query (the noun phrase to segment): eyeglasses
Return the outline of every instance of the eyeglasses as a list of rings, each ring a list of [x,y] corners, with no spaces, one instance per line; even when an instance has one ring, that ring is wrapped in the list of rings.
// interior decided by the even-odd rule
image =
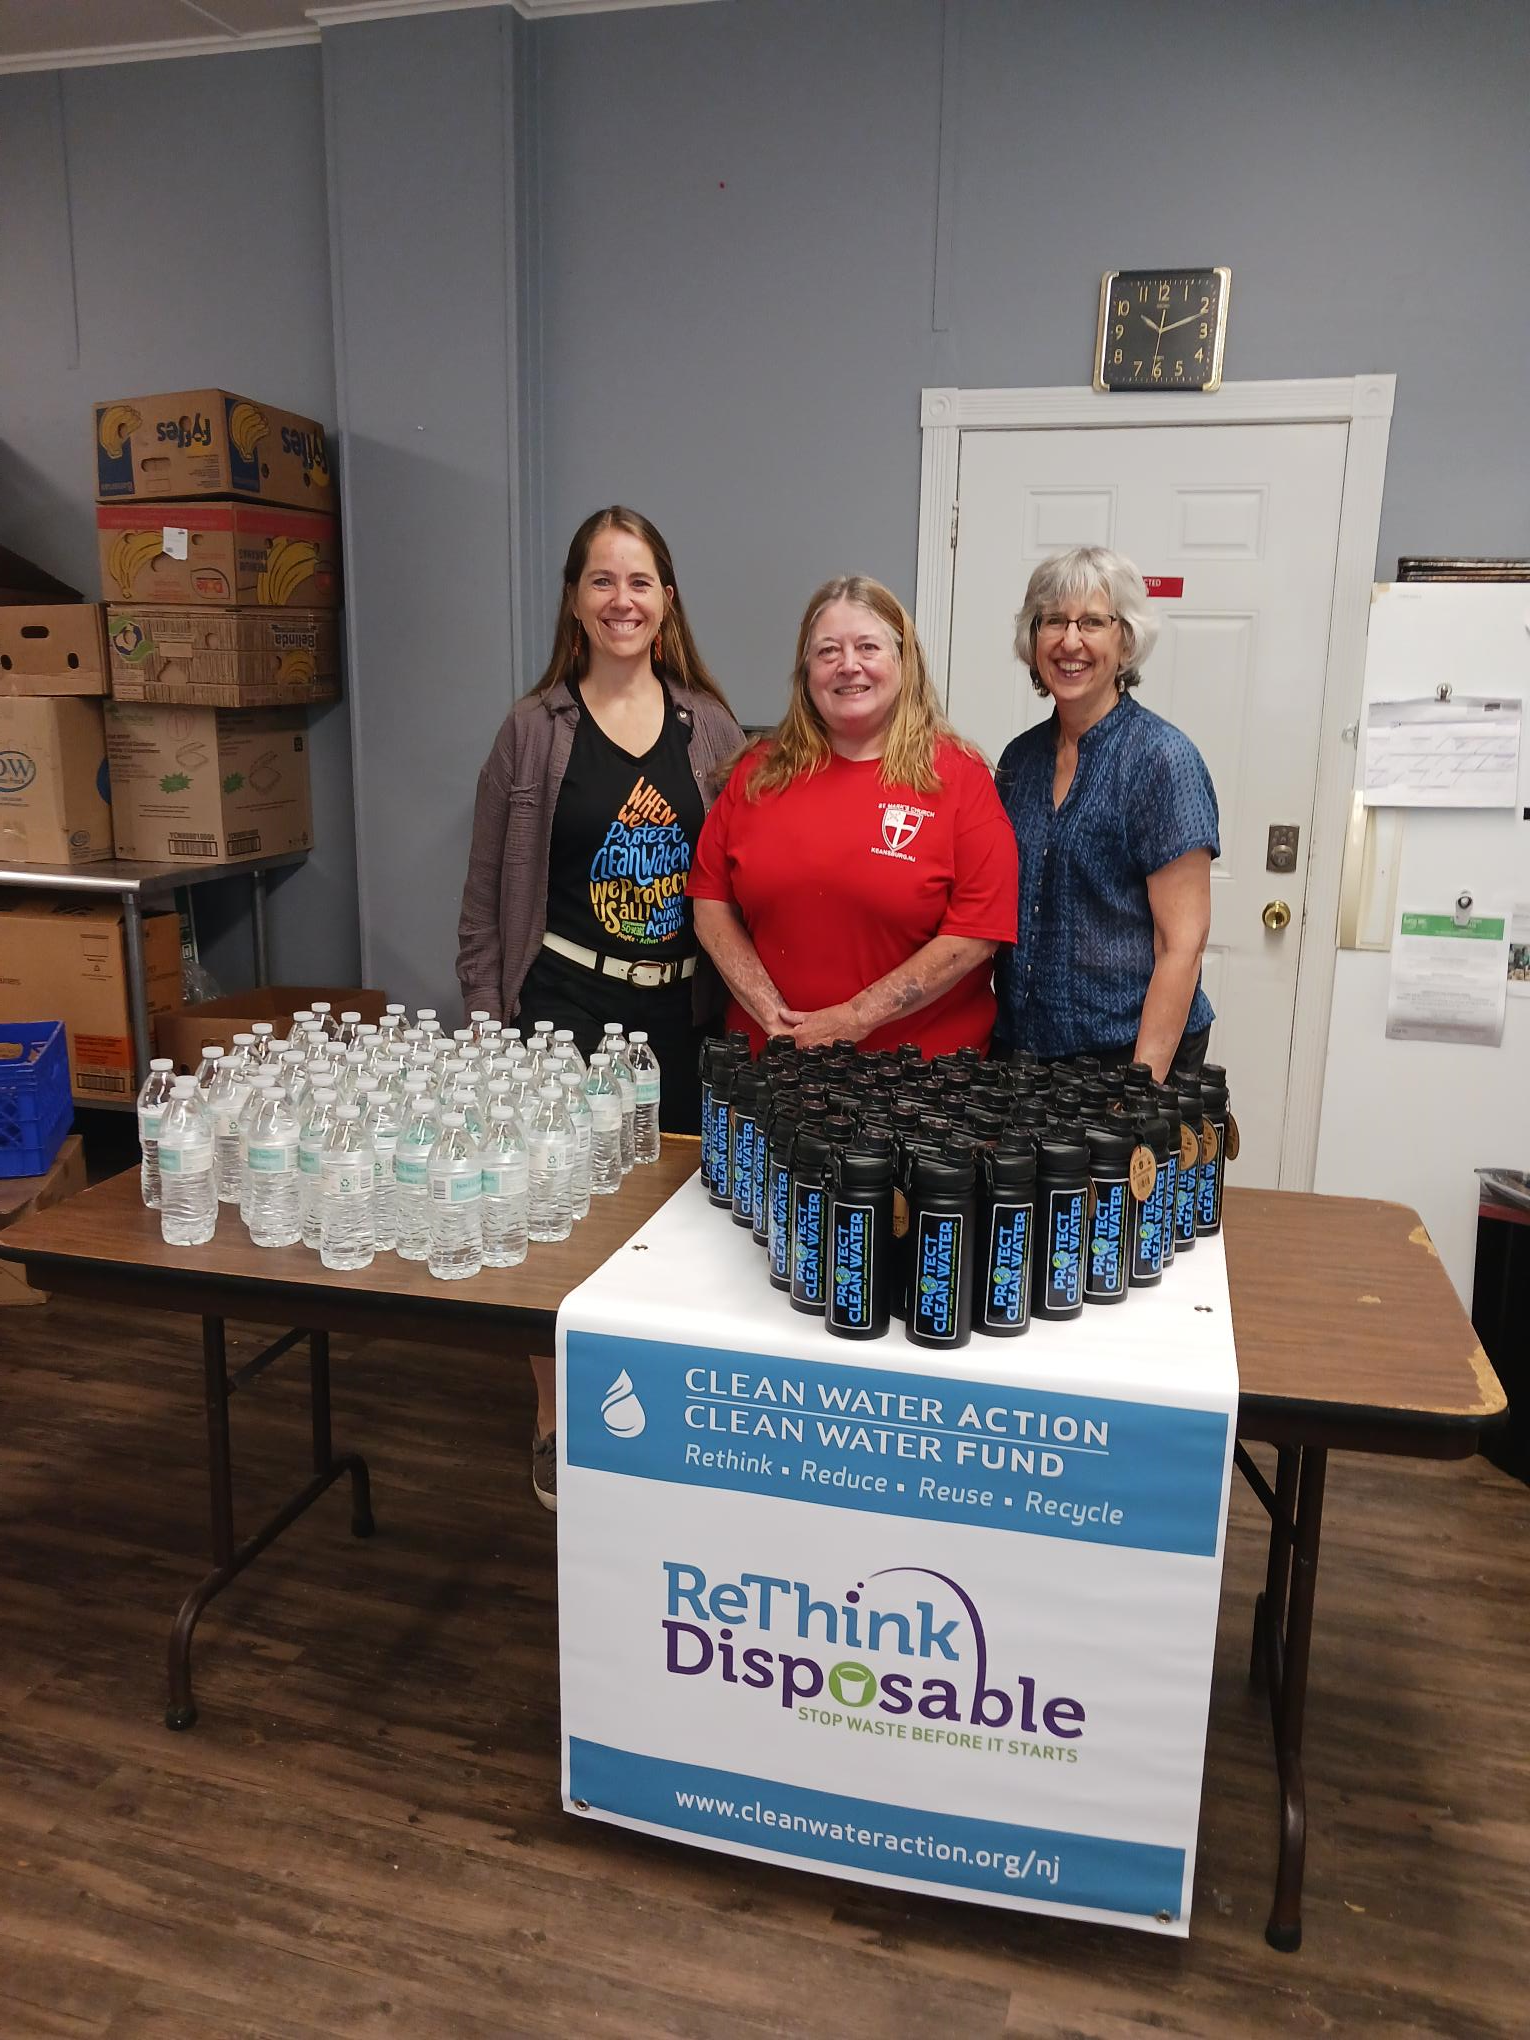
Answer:
[[[1076,618],[1056,613],[1043,615],[1037,622],[1037,636],[1064,637],[1070,627],[1076,627],[1083,638],[1097,637],[1120,619],[1116,615],[1089,613]]]

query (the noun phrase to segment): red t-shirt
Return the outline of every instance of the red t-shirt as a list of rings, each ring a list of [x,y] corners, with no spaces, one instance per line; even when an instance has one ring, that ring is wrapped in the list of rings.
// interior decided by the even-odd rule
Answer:
[[[935,755],[941,790],[926,795],[882,783],[879,761],[850,762],[834,756],[826,768],[751,802],[743,790],[758,750],[741,759],[704,824],[687,888],[691,897],[729,902],[739,909],[762,961],[788,1006],[810,1012],[848,1000],[907,960],[938,934],[1009,943],[1015,939],[1018,904],[1018,856],[1015,837],[983,760],[948,742]],[[985,961],[928,1007],[873,1031],[859,1045],[869,1051],[916,1039],[927,1058],[970,1044],[987,1049],[995,1016],[990,964]],[[754,1019],[730,1001],[728,1026],[747,1027],[756,1051],[764,1038]]]

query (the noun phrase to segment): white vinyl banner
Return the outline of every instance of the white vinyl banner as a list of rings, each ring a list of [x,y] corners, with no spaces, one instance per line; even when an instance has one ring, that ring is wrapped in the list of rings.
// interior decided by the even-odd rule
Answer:
[[[859,1344],[834,1337],[768,1285],[764,1255],[692,1181],[563,1306],[558,1323],[560,1628],[564,1803],[571,1811],[701,1846],[881,1885],[1182,1935],[1187,1934],[1237,1394],[1231,1318],[1221,1238],[1207,1238],[1121,1305],[942,1354],[910,1345],[896,1320],[888,1337]]]

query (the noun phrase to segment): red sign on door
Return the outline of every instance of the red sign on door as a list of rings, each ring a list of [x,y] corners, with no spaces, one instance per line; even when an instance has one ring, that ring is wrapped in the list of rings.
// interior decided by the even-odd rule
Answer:
[[[1165,599],[1182,598],[1184,586],[1183,577],[1145,575],[1144,580],[1148,596]]]

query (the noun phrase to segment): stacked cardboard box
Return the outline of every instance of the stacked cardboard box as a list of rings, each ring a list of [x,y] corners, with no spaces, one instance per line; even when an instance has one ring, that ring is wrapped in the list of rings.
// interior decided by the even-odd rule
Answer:
[[[0,864],[78,865],[110,858],[113,850],[101,698],[108,688],[102,609],[97,605],[32,599],[23,591],[11,591],[0,603]]]
[[[105,711],[116,848],[120,857],[199,863],[261,857],[312,845],[305,708],[338,698],[339,563],[335,492],[324,431],[316,422],[217,389],[98,403],[95,412],[98,541],[104,587],[111,701]]]

